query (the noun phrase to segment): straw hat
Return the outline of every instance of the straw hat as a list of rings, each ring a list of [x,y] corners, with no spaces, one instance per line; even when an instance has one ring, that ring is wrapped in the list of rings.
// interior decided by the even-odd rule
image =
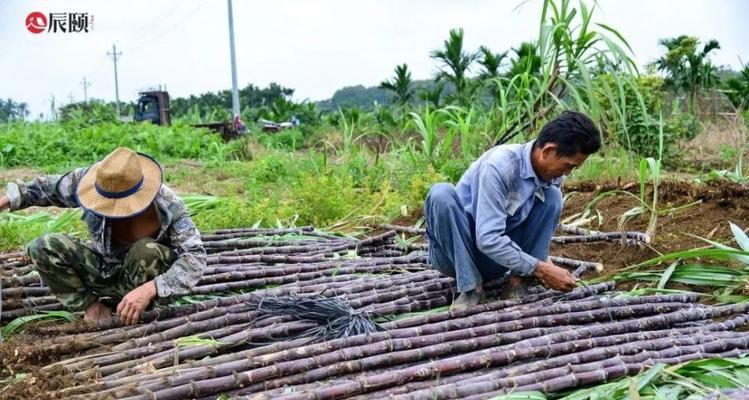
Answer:
[[[80,206],[100,216],[111,218],[124,218],[136,215],[144,211],[153,201],[158,193],[162,183],[162,173],[161,166],[149,156],[139,153],[127,148],[120,147],[116,149],[102,160],[89,168],[79,183],[76,194]]]

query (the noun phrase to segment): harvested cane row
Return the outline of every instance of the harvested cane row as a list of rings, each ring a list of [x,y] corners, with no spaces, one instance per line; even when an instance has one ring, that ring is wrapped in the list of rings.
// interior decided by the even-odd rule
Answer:
[[[189,304],[158,308],[144,313],[141,324],[124,328],[116,318],[96,324],[81,323],[36,328],[3,346],[4,367],[18,373],[37,365],[39,377],[67,377],[63,379],[43,379],[46,397],[72,399],[124,398],[129,399],[214,399],[223,393],[235,399],[441,398],[489,398],[497,394],[520,390],[560,391],[635,374],[656,363],[674,364],[692,359],[737,356],[749,353],[749,334],[739,331],[749,323],[749,305],[701,306],[695,293],[633,297],[614,291],[613,283],[590,285],[566,294],[540,289],[522,300],[495,300],[502,284],[494,282],[484,285],[492,302],[470,308],[446,311],[439,308],[450,304],[455,294],[454,281],[428,269],[424,253],[396,245],[391,232],[358,241],[308,230],[288,231],[234,230],[205,234],[211,262],[199,287],[208,288],[204,293],[221,296]],[[597,264],[555,258],[555,262],[588,271]],[[14,282],[32,287],[39,281],[16,276]],[[17,393],[28,393],[31,389],[22,381],[11,388]],[[232,295],[227,287],[249,292]],[[435,310],[414,315],[408,313]]]
[[[70,342],[87,343],[94,340],[101,346],[82,355],[73,355],[43,368],[41,372],[71,374],[73,385],[52,391],[51,397],[81,399],[107,398],[154,399],[214,398],[222,393],[238,398],[330,399],[343,398],[485,398],[519,388],[552,392],[606,381],[620,376],[634,374],[655,363],[671,364],[698,358],[737,356],[749,353],[749,333],[736,331],[749,323],[748,305],[708,306],[697,304],[698,295],[686,294],[628,297],[612,291],[611,282],[578,289],[568,294],[545,291],[520,300],[500,301],[454,311],[424,314],[378,324],[384,330],[318,342],[305,335],[296,334],[318,326],[298,318],[249,319],[244,316],[257,314],[257,302],[248,301],[210,308],[206,303],[188,318],[174,317],[138,326],[72,334],[34,344],[35,348],[59,346],[57,356]],[[215,342],[181,347],[178,343],[190,330],[206,332]],[[377,316],[377,307],[373,307],[370,316]]]
[[[427,248],[422,244],[395,244],[396,231],[421,232],[386,224],[394,229],[379,235],[359,240],[319,232],[310,227],[279,229],[236,229],[215,231],[203,235],[205,248],[209,254],[208,265],[204,275],[192,291],[193,295],[215,295],[230,291],[249,291],[273,285],[283,285],[322,279],[327,276],[340,276],[339,282],[347,279],[350,274],[385,273],[396,267],[417,270],[426,268],[425,252],[415,256],[407,255]],[[21,252],[0,255],[0,323],[40,311],[63,310],[62,306],[34,272],[28,256]],[[552,261],[573,269],[576,277],[602,269],[601,264],[555,257]],[[341,260],[348,255],[357,255],[360,259]]]
[[[208,268],[192,293],[196,295],[210,295],[233,291],[249,291],[273,285],[285,285],[300,282],[323,282],[327,276],[329,281],[342,281],[354,274],[388,273],[395,268],[423,271],[426,267],[425,255],[405,256],[413,249],[395,244],[393,231],[361,240],[331,235],[315,231],[310,227],[289,229],[256,229],[219,231],[204,235],[205,245],[208,252]],[[11,253],[0,258],[0,293],[2,300],[0,311],[0,322],[6,321],[38,311],[62,310],[62,306],[34,272],[29,259],[22,253]],[[358,254],[367,258],[355,258]]]

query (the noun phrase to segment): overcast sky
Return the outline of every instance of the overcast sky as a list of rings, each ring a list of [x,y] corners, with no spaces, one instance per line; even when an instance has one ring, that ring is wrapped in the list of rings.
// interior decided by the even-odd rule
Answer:
[[[135,100],[139,90],[164,83],[173,97],[231,88],[226,0],[70,0],[66,1],[0,0],[0,97],[27,102],[36,117],[41,112],[46,113],[53,95],[58,105],[83,99],[83,77],[90,81],[89,97],[115,100],[113,64],[107,53],[115,42],[122,55],[118,63],[121,100]],[[441,45],[451,28],[464,27],[467,48],[474,49],[483,44],[498,52],[537,37],[541,1],[509,0],[294,0],[250,1],[233,0],[239,87],[251,82],[262,87],[273,81],[296,90],[295,99],[326,100],[340,87],[361,84],[371,86],[391,76],[395,64],[408,63],[416,79],[432,77],[436,68],[428,53]],[[749,62],[749,0],[600,0],[594,19],[618,29],[632,45],[638,65],[644,65],[663,53],[657,42],[659,38],[688,34],[704,39],[718,39],[722,48],[714,54],[713,63],[739,68],[741,60]],[[30,33],[25,26],[26,16],[31,12],[87,12],[95,17],[90,33]]]

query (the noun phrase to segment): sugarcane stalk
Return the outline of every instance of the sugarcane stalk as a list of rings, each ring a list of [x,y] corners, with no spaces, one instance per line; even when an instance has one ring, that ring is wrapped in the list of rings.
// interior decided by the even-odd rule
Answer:
[[[63,310],[64,306],[60,303],[55,303],[53,304],[49,304],[37,305],[32,308],[19,308],[11,310],[4,310],[0,314],[0,320],[9,320],[23,316],[33,314],[40,311],[52,311]]]
[[[23,258],[27,256],[27,253],[24,251],[17,251],[19,252],[1,253],[0,254],[0,262],[12,259],[19,258]]]
[[[30,286],[35,284],[39,284],[41,281],[39,275],[15,275],[13,276],[0,278],[1,281],[4,288],[12,287],[17,286]]]
[[[403,226],[390,224],[377,224],[376,227],[380,229],[392,230],[398,233],[404,233],[412,235],[423,235],[426,233],[426,229]]]
[[[9,288],[5,288],[0,291],[2,298],[37,297],[48,296],[52,294],[50,289],[47,287],[11,287]]]
[[[24,308],[32,308],[36,306],[57,303],[59,302],[55,296],[45,296],[41,297],[35,297],[15,299],[8,299],[2,302],[3,310],[7,311],[15,309]]]
[[[552,263],[570,267],[577,268],[573,271],[572,275],[577,278],[590,271],[601,272],[603,269],[603,264],[599,263],[584,261],[576,260],[562,257],[550,256]]]
[[[495,311],[525,304],[530,304],[549,299],[560,300],[575,300],[611,290],[615,287],[615,282],[606,282],[601,284],[591,285],[584,287],[580,287],[569,293],[564,294],[560,292],[549,291],[517,300],[506,300],[493,302],[472,307],[456,309],[448,312],[422,315],[392,322],[384,325],[387,329],[403,328],[428,324],[455,318],[460,318],[488,311]]]
[[[301,234],[308,235],[314,233],[310,227],[302,227],[300,228],[266,229],[239,229],[232,232],[214,233],[208,233],[201,235],[203,242],[207,242],[237,238],[247,237],[268,236],[273,236],[291,234]]]
[[[235,245],[227,246],[219,248],[215,246],[207,246],[206,251],[212,256],[218,255],[225,256],[233,256],[254,255],[263,254],[267,255],[276,254],[298,254],[319,250],[325,250],[330,248],[335,245],[340,244],[340,242],[317,242],[317,244],[291,244],[283,246],[269,246],[242,248]]]
[[[337,252],[348,250],[353,248],[357,249],[372,245],[373,244],[385,241],[397,235],[396,232],[391,230],[381,234],[363,239],[357,242],[349,242],[341,244],[322,250],[311,251],[304,254],[307,256],[314,256],[324,254],[331,254]]]

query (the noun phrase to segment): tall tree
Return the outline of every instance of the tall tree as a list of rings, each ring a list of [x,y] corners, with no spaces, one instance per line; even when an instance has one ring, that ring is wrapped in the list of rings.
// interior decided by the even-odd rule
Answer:
[[[479,51],[479,58],[477,61],[481,66],[482,68],[478,76],[480,80],[484,81],[496,78],[500,76],[500,71],[502,63],[509,53],[507,51],[500,53],[493,53],[487,46],[480,46]]]
[[[431,89],[427,88],[422,89],[419,94],[420,98],[429,105],[435,110],[442,108],[443,93],[445,90],[445,82],[446,81],[442,80],[437,82],[435,86]]]
[[[725,81],[725,86],[728,91],[728,96],[735,107],[745,109],[749,106],[749,65],[745,65],[738,75],[730,78]]]
[[[511,66],[507,76],[512,77],[527,72],[531,75],[538,75],[541,68],[541,57],[539,54],[538,48],[536,44],[532,42],[522,42],[518,48],[514,48],[512,49],[516,56],[511,61]]]
[[[698,50],[699,40],[695,37],[682,35],[678,37],[661,39],[659,43],[667,49],[666,54],[654,62],[655,67],[666,74],[665,84],[676,92],[682,92],[688,96],[689,112],[694,112],[696,108],[696,98],[700,90],[714,87],[718,84],[717,69],[709,60],[709,53],[720,48],[719,42],[713,39],[704,44],[703,48]]]
[[[415,94],[412,84],[411,74],[406,63],[395,66],[395,75],[392,80],[386,80],[381,82],[379,88],[390,90],[396,95],[396,101],[400,106],[404,106],[412,100]]]
[[[451,82],[455,88],[454,97],[458,104],[465,106],[470,102],[472,93],[468,78],[468,74],[472,63],[480,56],[475,52],[468,52],[464,50],[464,33],[462,29],[450,29],[449,38],[444,41],[443,48],[432,51],[431,57],[439,62],[439,71],[436,78],[437,81],[445,80]]]
[[[7,122],[11,121],[22,120],[26,118],[29,113],[27,104],[23,102],[16,102],[10,98],[6,100],[0,99],[0,122]]]

